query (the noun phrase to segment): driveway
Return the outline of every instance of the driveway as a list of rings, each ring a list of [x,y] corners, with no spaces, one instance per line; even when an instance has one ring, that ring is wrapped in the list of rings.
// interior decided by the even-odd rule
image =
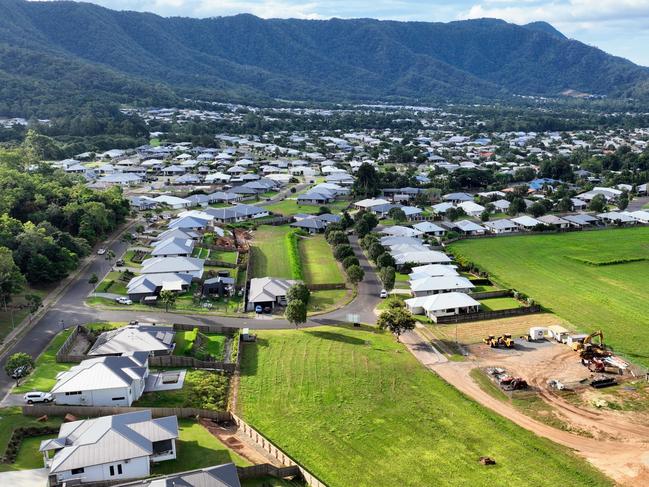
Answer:
[[[0,473],[0,484],[13,487],[43,487],[47,486],[48,471],[44,468],[39,469],[15,471],[4,472]]]

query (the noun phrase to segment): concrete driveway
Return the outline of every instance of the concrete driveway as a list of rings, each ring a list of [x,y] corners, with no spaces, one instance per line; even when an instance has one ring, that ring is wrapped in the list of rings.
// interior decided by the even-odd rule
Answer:
[[[0,485],[15,487],[45,487],[47,484],[47,469],[43,468],[39,469],[4,472],[0,473]]]

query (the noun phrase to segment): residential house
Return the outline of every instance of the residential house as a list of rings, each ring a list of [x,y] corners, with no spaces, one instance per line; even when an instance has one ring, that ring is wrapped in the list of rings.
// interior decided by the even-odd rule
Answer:
[[[189,274],[192,278],[199,279],[202,277],[204,270],[204,260],[190,257],[153,257],[143,261],[140,271],[141,275],[154,274],[178,273]]]
[[[410,282],[410,288],[414,297],[424,296],[441,293],[454,292],[460,292],[469,293],[475,286],[467,278],[455,275],[450,275],[446,276],[430,276],[418,279]]]
[[[241,487],[240,481],[238,475],[237,467],[232,463],[226,464],[180,473],[163,476],[159,476],[149,479],[121,484],[114,487]]]
[[[193,251],[195,242],[192,238],[182,238],[170,237],[155,244],[151,252],[151,256],[156,257],[190,257]]]
[[[448,202],[454,204],[458,204],[464,202],[473,201],[474,199],[473,195],[461,192],[456,193],[450,193],[442,196],[443,201]]]
[[[193,203],[189,200],[169,195],[161,195],[153,199],[159,204],[166,205],[173,209],[178,209],[191,207]]]
[[[157,297],[161,291],[184,292],[190,288],[193,278],[191,275],[182,273],[160,273],[156,274],[150,274],[133,277],[126,286],[128,296],[132,301],[148,303],[156,301],[155,297]]]
[[[251,278],[248,296],[248,310],[254,310],[256,306],[269,307],[272,309],[279,305],[284,306],[287,304],[286,299],[286,294],[289,288],[299,281],[267,277],[261,278]]]
[[[518,217],[510,219],[520,230],[527,230],[529,231],[533,229],[538,225],[543,225],[540,221],[527,215],[523,215]]]
[[[441,237],[445,234],[446,230],[438,225],[427,221],[419,222],[413,225],[414,229],[426,235],[431,235],[437,237]]]
[[[136,352],[145,352],[150,355],[154,356],[171,354],[174,347],[173,341],[175,333],[172,327],[167,326],[144,324],[136,324],[122,327],[101,333],[87,354],[89,356],[119,355],[130,354]]]
[[[475,313],[480,311],[480,303],[466,293],[457,292],[444,293],[412,298],[405,300],[405,304],[408,310],[414,314],[424,314],[436,323],[438,317]]]
[[[499,234],[510,233],[518,231],[518,227],[515,223],[508,219],[497,219],[499,220],[487,221],[482,224],[487,228],[489,232],[495,234]]]
[[[262,207],[250,205],[242,205],[244,204],[231,207],[221,208],[211,208],[206,210],[207,213],[213,216],[215,220],[221,223],[229,223],[238,222],[265,217],[269,215],[269,211]]]
[[[149,374],[148,361],[149,352],[144,351],[126,353],[121,356],[103,356],[85,360],[66,371],[60,372],[56,375],[56,383],[50,391],[57,405],[114,406],[131,406],[133,402],[138,400],[144,392],[146,381]]]
[[[144,478],[151,475],[151,464],[176,458],[176,441],[179,436],[177,416],[153,418],[150,409],[115,415],[75,421],[62,424],[57,438],[42,441],[39,449],[43,454],[51,485],[80,484]]]
[[[464,201],[457,205],[458,208],[462,208],[467,215],[474,217],[479,217],[485,211],[485,207],[476,203],[472,201]]]
[[[486,233],[486,228],[476,223],[469,220],[461,220],[451,223],[450,225],[452,229],[466,235],[482,235]]]
[[[549,215],[544,215],[537,218],[538,221],[547,225],[552,225],[560,229],[565,229],[570,227],[570,222],[562,218],[555,215],[547,214]]]

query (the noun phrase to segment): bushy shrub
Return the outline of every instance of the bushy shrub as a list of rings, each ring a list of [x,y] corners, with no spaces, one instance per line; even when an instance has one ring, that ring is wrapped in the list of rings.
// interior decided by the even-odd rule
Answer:
[[[298,239],[297,235],[295,231],[291,231],[286,234],[285,239],[285,245],[287,246],[289,258],[289,262],[291,270],[292,278],[298,280],[303,280],[303,272],[302,265],[299,253],[298,244]]]

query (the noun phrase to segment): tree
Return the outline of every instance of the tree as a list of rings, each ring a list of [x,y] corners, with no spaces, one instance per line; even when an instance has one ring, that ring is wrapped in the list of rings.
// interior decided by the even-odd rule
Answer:
[[[398,342],[400,341],[400,335],[406,331],[411,330],[415,328],[416,320],[410,312],[403,308],[393,308],[385,311],[380,315],[377,321],[377,325],[382,329],[386,329],[395,335]]]
[[[520,197],[514,197],[510,203],[508,210],[508,214],[513,216],[525,211],[526,207],[525,201]]]
[[[310,291],[305,284],[301,283],[296,283],[287,290],[286,297],[288,302],[296,301],[300,301],[304,303],[304,304],[308,304],[310,297]]]
[[[37,311],[40,307],[42,303],[42,299],[40,295],[36,294],[25,294],[24,298],[28,305],[31,314]]]
[[[595,212],[600,213],[604,211],[606,207],[606,200],[604,196],[600,194],[598,194],[594,196],[589,205],[590,210]]]
[[[19,385],[20,379],[26,376],[30,372],[34,365],[34,359],[28,354],[23,352],[19,352],[11,355],[8,359],[5,365],[5,371],[10,377],[15,375],[16,385]],[[20,373],[16,374],[20,369]]]
[[[0,247],[0,297],[5,311],[7,311],[7,305],[11,300],[12,295],[18,293],[23,289],[26,282],[24,277],[20,271],[19,267],[15,264],[11,250],[5,247]]]
[[[326,206],[320,206],[318,212],[319,215],[328,214],[332,211]]]
[[[454,221],[465,216],[466,216],[466,214],[465,210],[461,207],[456,207],[458,208],[449,208],[446,212],[446,216],[450,221]]]
[[[346,269],[349,280],[351,283],[356,284],[364,279],[364,272],[362,268],[358,265],[353,265]]]
[[[360,197],[368,198],[377,194],[379,186],[379,176],[373,166],[367,163],[363,163],[357,170],[356,177],[352,189],[354,194]]]
[[[285,311],[285,316],[287,320],[297,328],[301,324],[305,323],[307,319],[307,306],[303,301],[299,300],[292,300],[288,302]]]
[[[367,249],[368,257],[374,262],[376,262],[377,258],[386,251],[385,247],[379,243],[375,242]]]
[[[331,245],[334,246],[341,244],[344,244],[349,242],[347,235],[342,231],[336,231],[329,233],[326,237],[327,242]]]
[[[165,305],[165,311],[168,312],[169,308],[174,306],[176,302],[177,296],[175,292],[168,290],[164,290],[160,292],[160,298],[161,302]]]
[[[386,252],[385,252],[379,256],[376,260],[376,263],[379,268],[390,267],[395,267],[395,263],[394,259],[390,253]]]
[[[355,265],[359,265],[359,261],[357,257],[354,255],[345,258],[342,262],[344,269],[348,269],[350,266]]]
[[[629,195],[627,191],[623,191],[621,195],[619,196],[617,205],[620,210],[625,210],[627,207],[629,203]]]
[[[543,215],[546,214],[547,210],[545,206],[540,202],[534,202],[528,209],[529,213],[535,218]]]
[[[394,288],[395,278],[396,277],[395,273],[395,269],[392,267],[384,267],[379,270],[379,276],[383,284],[384,289],[390,291]]]
[[[339,261],[343,261],[346,257],[354,255],[354,252],[350,244],[341,244],[334,247],[333,252],[334,257]]]
[[[558,211],[563,212],[568,212],[572,210],[572,202],[570,198],[571,197],[566,196],[562,198],[561,198],[557,204],[556,207]]]
[[[353,225],[353,220],[347,211],[343,211],[341,218],[340,223],[343,229],[347,229]]]
[[[397,223],[404,222],[408,219],[405,213],[402,209],[398,207],[394,207],[389,210],[388,215],[391,218]]]
[[[95,273],[93,273],[90,277],[88,281],[88,283],[94,286],[94,285],[98,283],[99,280],[97,274]]]
[[[378,243],[380,241],[379,240],[376,234],[370,233],[366,235],[360,240],[360,245],[363,250],[366,251],[368,250],[370,246],[374,243]]]
[[[485,222],[489,221],[490,217],[490,214],[488,210],[486,210],[482,212],[480,216],[480,220],[483,222]]]

